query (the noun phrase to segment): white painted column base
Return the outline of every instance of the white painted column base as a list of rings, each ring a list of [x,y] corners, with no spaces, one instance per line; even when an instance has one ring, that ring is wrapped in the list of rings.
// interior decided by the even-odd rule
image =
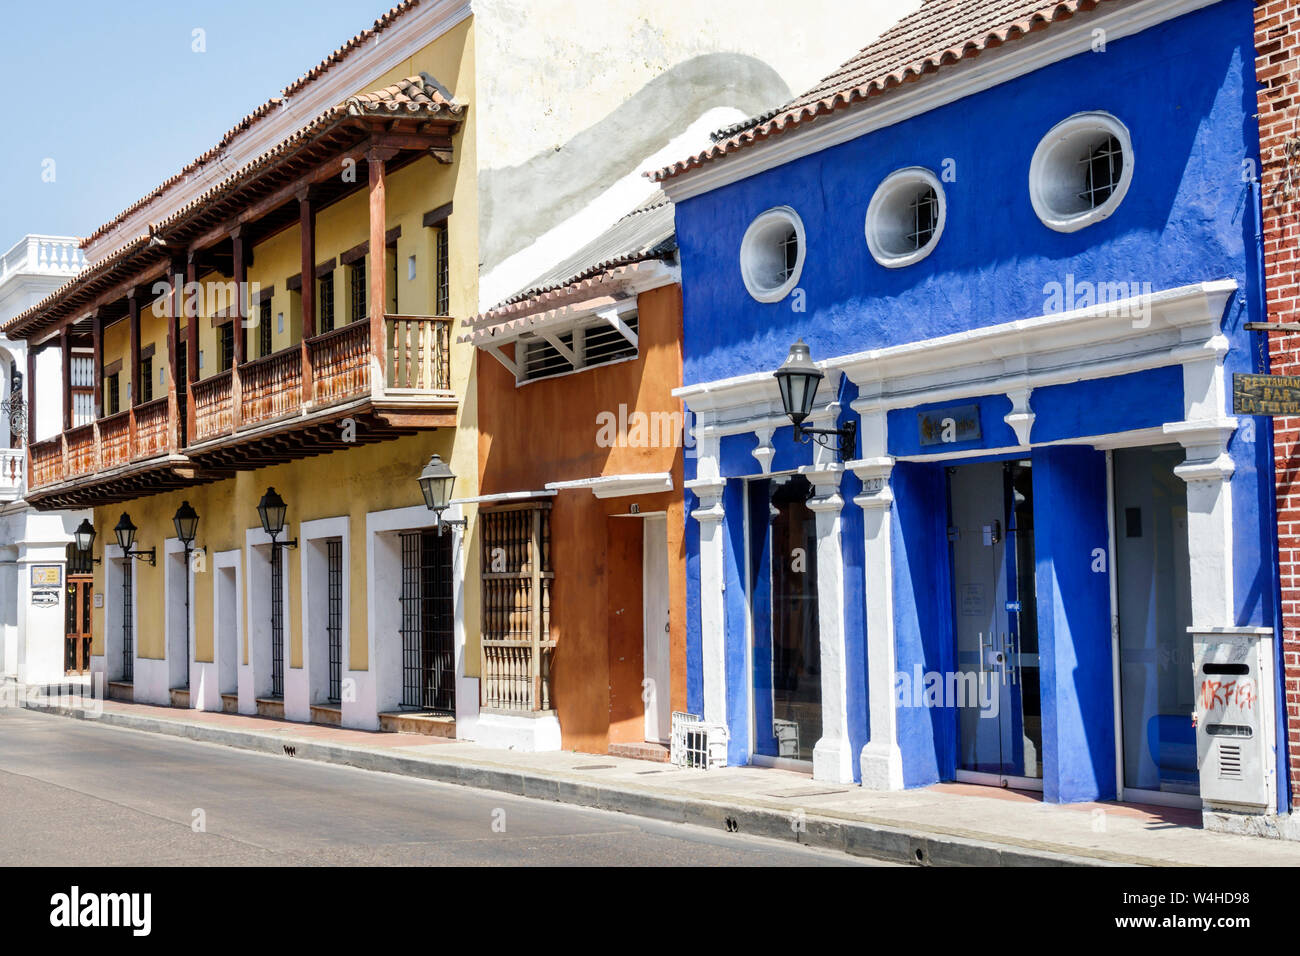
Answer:
[[[562,749],[560,723],[555,715],[532,716],[524,715],[510,715],[480,712],[474,724],[472,741],[484,746],[527,752],[557,751]]]
[[[901,749],[892,741],[878,743],[872,741],[863,747],[860,756],[860,764],[862,784],[864,788],[876,790],[900,790],[904,788],[903,771]]]
[[[807,504],[816,517],[818,613],[822,694],[822,736],[815,745],[813,753],[814,780],[839,783],[853,783],[853,756],[848,738],[846,646],[843,606],[843,556],[841,548],[841,516],[844,502],[839,490],[843,466],[836,465],[829,469],[805,469],[804,473],[814,485],[815,495]]]

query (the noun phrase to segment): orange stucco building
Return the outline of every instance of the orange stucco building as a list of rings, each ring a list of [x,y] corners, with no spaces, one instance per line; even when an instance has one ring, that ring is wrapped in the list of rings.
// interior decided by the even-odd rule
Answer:
[[[483,620],[485,679],[482,731],[491,735],[494,719],[512,745],[667,758],[671,710],[685,710],[685,606],[682,405],[671,393],[681,382],[682,307],[672,237],[672,206],[662,202],[636,211],[514,299],[465,323],[465,337],[480,349],[478,382],[480,511],[485,520],[478,551],[484,578]],[[494,644],[507,654],[528,613],[539,618],[532,636],[541,658],[526,694],[503,701],[499,690],[512,682],[492,683]],[[537,515],[541,561],[534,592],[515,569],[519,535],[531,527],[524,515]],[[494,514],[503,531],[494,533]]]

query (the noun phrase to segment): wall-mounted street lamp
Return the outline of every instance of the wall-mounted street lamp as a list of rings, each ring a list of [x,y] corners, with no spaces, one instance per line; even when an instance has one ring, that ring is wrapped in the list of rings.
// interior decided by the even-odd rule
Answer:
[[[435,452],[419,476],[418,480],[427,508],[435,512],[436,522],[440,536],[447,526],[464,528],[467,524],[467,519],[452,520],[443,518],[443,513],[449,505],[455,476],[447,464]]]
[[[74,539],[77,550],[83,553],[90,554],[96,534],[95,529],[88,519],[83,519],[74,532]],[[92,563],[99,564],[101,559],[91,558]]]
[[[791,346],[786,362],[774,373],[778,381],[784,411],[793,423],[796,443],[807,444],[814,440],[825,448],[836,447],[842,460],[850,460],[855,454],[856,422],[849,421],[840,429],[825,429],[805,427],[802,423],[810,416],[817,389],[825,374],[811,360],[809,347],[800,339]],[[835,445],[830,444],[833,436],[837,441]]]
[[[284,529],[287,512],[287,505],[279,494],[270,486],[259,502],[257,509],[264,531],[272,538],[272,547],[297,547],[298,543],[297,538],[281,542],[277,540]]]
[[[137,529],[127,513],[122,513],[119,521],[114,530],[117,542],[123,553],[123,557],[141,560],[147,560],[151,566],[156,566],[156,548],[146,550],[133,550]]]
[[[186,499],[174,515],[173,521],[177,536],[183,546],[184,552],[185,570],[183,574],[185,601],[185,625],[187,641],[186,669],[185,688],[190,686],[189,674],[192,657],[192,636],[190,632],[190,597],[189,578],[191,553],[196,550],[192,546],[196,536],[199,516]]]

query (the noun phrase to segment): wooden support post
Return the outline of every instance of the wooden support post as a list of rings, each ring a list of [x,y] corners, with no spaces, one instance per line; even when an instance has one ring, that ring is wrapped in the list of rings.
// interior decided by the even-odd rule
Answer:
[[[129,413],[128,458],[133,457],[137,446],[135,409],[142,393],[140,378],[140,302],[137,288],[132,288],[127,292],[129,321],[130,377],[129,386],[130,390]]]
[[[178,389],[184,389],[184,383],[178,383],[178,356],[183,344],[181,340],[180,319],[183,306],[183,264],[179,259],[171,261],[170,270],[171,293],[169,298],[168,321],[168,366],[167,377],[168,431],[167,446],[170,454],[177,454],[180,447],[179,436],[181,394]]]
[[[314,397],[314,374],[308,342],[315,334],[316,325],[315,234],[316,212],[308,189],[302,188],[297,195],[299,205],[301,265],[301,291],[300,295],[302,316],[301,367],[302,371],[301,388],[301,402],[304,407],[311,407]]]
[[[244,227],[240,225],[231,231],[233,262],[233,277],[236,288],[235,312],[232,318],[232,341],[233,345],[232,380],[232,431],[237,430],[242,422],[242,393],[240,375],[240,368],[244,360],[244,326],[246,311],[245,291],[246,275],[246,257]]]
[[[72,408],[71,365],[71,343],[70,330],[68,326],[64,326],[60,334],[62,390],[62,431],[71,431],[73,418]]]
[[[102,322],[99,310],[95,310],[90,313],[90,319],[92,328],[93,364],[92,374],[94,387],[92,418],[96,421],[102,417],[103,367],[102,332]]]
[[[187,421],[191,429],[195,420],[195,412],[192,385],[199,380],[198,337],[200,310],[197,297],[192,306],[186,306],[187,352],[185,394],[186,399]],[[191,293],[197,288],[198,276],[197,252],[191,251],[188,256],[186,267],[186,288]],[[192,438],[187,431],[187,440]]]
[[[369,246],[370,262],[368,270],[369,290],[369,313],[371,352],[371,393],[378,396],[383,391],[387,366],[385,345],[386,329],[384,318],[386,303],[386,278],[384,264],[384,256],[386,229],[386,200],[385,161],[395,152],[390,149],[371,148],[367,153],[369,176],[369,221],[370,231]]]

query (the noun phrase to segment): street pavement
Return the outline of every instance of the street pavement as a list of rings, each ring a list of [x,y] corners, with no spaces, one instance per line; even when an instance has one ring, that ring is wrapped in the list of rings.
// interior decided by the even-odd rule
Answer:
[[[309,761],[260,753],[0,708],[0,865],[128,866],[133,865],[621,865],[778,866],[884,865],[878,862],[754,837]]]

